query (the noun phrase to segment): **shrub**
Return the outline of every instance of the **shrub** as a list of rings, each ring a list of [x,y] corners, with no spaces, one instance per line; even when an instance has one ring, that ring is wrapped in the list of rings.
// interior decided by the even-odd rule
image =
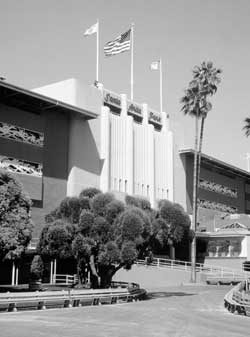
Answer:
[[[32,261],[30,269],[30,276],[31,280],[38,280],[42,278],[44,267],[43,262],[40,256],[41,255],[35,255]]]
[[[80,233],[78,233],[74,239],[72,243],[72,248],[74,256],[78,259],[82,259],[83,258],[87,261],[89,258],[91,254],[92,249],[95,245],[95,241],[91,238],[85,237]]]
[[[167,200],[161,200],[159,203],[160,208],[159,213],[160,217],[166,221],[166,222],[170,227],[170,231],[169,242],[173,244],[178,243],[187,236],[188,239],[189,235],[189,230],[191,222],[190,221],[189,215],[186,213],[181,205],[174,203],[171,202]]]
[[[141,209],[137,207],[132,207],[128,209],[130,213],[132,213],[137,215],[141,218],[143,225],[143,229],[142,236],[145,240],[150,235],[152,230],[151,221],[149,217],[146,212]]]
[[[45,223],[51,223],[58,219],[60,219],[61,215],[60,217],[60,208],[58,207],[56,208],[46,215],[45,216]]]
[[[125,198],[126,205],[130,206],[134,206],[140,208],[145,211],[149,211],[151,210],[151,206],[150,202],[146,198],[140,197],[138,197],[127,195]]]
[[[141,236],[143,232],[143,221],[141,217],[130,209],[126,209],[128,210],[124,211],[119,220],[119,231],[121,235],[123,241],[133,241],[137,240],[138,242],[142,241]]]
[[[80,215],[79,222],[79,227],[78,227],[80,232],[84,235],[89,235],[94,224],[94,216],[92,212],[88,210],[83,210]]]
[[[30,207],[31,209],[31,201],[27,194],[23,190],[21,183],[11,174],[4,170],[0,170],[0,259],[15,259],[20,257],[29,243],[32,236],[33,224],[31,220]]]
[[[90,209],[90,200],[89,198],[85,196],[83,196],[79,197],[80,208],[83,210],[83,209],[88,210]]]
[[[112,224],[117,217],[125,210],[125,206],[124,206],[123,202],[122,202],[118,200],[113,200],[107,205],[106,210],[106,218],[109,223]]]
[[[106,215],[107,211],[107,205],[113,201],[114,201],[114,197],[113,194],[109,193],[102,193],[95,195],[92,200],[92,209],[95,215],[104,216]]]
[[[116,243],[112,241],[110,241],[104,246],[102,246],[98,255],[98,262],[103,265],[118,264],[116,263],[120,262],[120,251]]]
[[[47,250],[48,255],[52,258],[67,258],[72,256],[73,255],[71,246],[73,239],[74,235],[74,231],[71,227],[71,226],[61,220],[58,220],[55,222],[50,226],[49,226],[46,234]]]
[[[98,216],[94,218],[94,224],[91,231],[91,237],[94,238],[95,241],[105,243],[112,239],[113,237],[110,224],[108,223],[104,217]]]
[[[125,269],[130,269],[132,265],[135,261],[137,258],[138,253],[137,252],[136,247],[134,242],[130,241],[127,241],[123,243],[121,250],[121,260],[125,265]]]
[[[166,222],[164,219],[160,218],[153,220],[152,227],[153,237],[158,241],[161,247],[163,247],[168,244],[168,242],[170,234],[170,227]]]
[[[74,197],[67,197],[63,199],[59,206],[59,213],[61,218],[65,218],[69,220],[72,223],[77,223],[79,218],[80,210],[80,203],[78,198]]]
[[[137,197],[132,196],[128,195],[126,195],[125,199],[126,205],[138,207],[140,207],[140,203]]]
[[[96,195],[102,193],[99,189],[92,187],[88,187],[90,188],[87,188],[81,191],[80,196],[79,194],[79,199],[83,199],[81,198],[86,197],[90,199],[91,199]]]
[[[212,240],[208,242],[208,246],[207,248],[208,252],[210,252],[215,253],[217,250],[217,245],[216,241]]]

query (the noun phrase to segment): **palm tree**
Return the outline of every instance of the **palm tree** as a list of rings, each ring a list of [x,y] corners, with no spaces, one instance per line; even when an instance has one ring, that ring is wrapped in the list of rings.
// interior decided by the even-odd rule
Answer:
[[[219,74],[223,71],[214,67],[212,62],[202,62],[201,66],[196,66],[193,71],[193,78],[190,82],[187,89],[185,90],[185,94],[181,99],[183,114],[195,117],[195,138],[194,161],[193,188],[193,207],[192,228],[194,232],[196,231],[197,219],[197,194],[199,182],[202,145],[203,141],[204,125],[208,113],[212,108],[212,104],[208,101],[208,97],[214,95],[217,90],[217,86],[220,82]],[[194,234],[191,249],[191,256],[192,268],[191,281],[196,283],[196,274],[195,270],[196,256],[196,238]],[[200,134],[198,141],[199,125],[199,119],[201,119]]]
[[[245,121],[245,124],[243,128],[244,132],[245,130],[245,135],[248,137],[250,134],[250,118],[248,117],[249,118],[245,118],[244,123]]]

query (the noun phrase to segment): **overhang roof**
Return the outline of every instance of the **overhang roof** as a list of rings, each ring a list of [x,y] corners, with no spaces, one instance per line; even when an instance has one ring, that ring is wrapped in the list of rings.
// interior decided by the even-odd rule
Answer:
[[[87,120],[97,118],[98,114],[94,112],[84,110],[84,109],[69,104],[38,93],[36,92],[25,89],[9,83],[5,81],[0,80],[0,103],[4,104],[29,111],[35,113],[39,113],[43,111],[48,110],[66,112],[72,114],[77,114]]]
[[[213,167],[226,172],[230,173],[234,175],[240,176],[250,180],[250,172],[244,170],[227,163],[217,159],[213,157],[202,153],[201,157],[202,161],[202,163],[206,163]],[[183,149],[178,151],[180,155],[189,156],[194,156],[194,152],[196,152],[192,149]]]

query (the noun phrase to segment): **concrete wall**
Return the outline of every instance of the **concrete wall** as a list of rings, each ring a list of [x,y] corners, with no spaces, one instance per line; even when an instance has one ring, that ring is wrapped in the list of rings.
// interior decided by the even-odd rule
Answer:
[[[190,282],[190,271],[184,271],[167,268],[159,268],[148,266],[141,266],[133,265],[131,270],[127,271],[122,269],[117,272],[113,278],[114,281],[118,281],[131,282],[139,283],[142,288],[149,289],[161,287],[172,286],[178,286]],[[199,275],[197,273],[197,282],[200,282]]]
[[[199,188],[198,194],[198,198],[206,200],[224,204],[228,206],[234,207],[238,209],[238,213],[245,213],[245,182],[243,178],[235,176],[228,176],[222,172],[207,167],[202,164],[200,174],[200,179],[202,179],[222,185],[237,190],[238,195],[237,198],[230,197],[223,194]],[[186,204],[187,210],[191,215],[192,211],[192,206],[193,184],[193,156],[188,156],[180,155],[183,159],[184,166],[186,173]],[[210,211],[213,212],[213,210]]]
[[[70,118],[69,137],[69,146],[68,169],[67,196],[78,196],[79,194],[84,188],[92,186],[99,188],[100,186],[101,163],[100,152],[100,121],[87,121],[81,118]]]
[[[52,98],[77,107],[89,112],[94,112],[100,114],[102,102],[102,96],[101,91],[97,90],[95,87],[73,78],[58,82],[43,86],[43,87],[33,89],[33,91]]]
[[[242,265],[245,260],[246,262],[246,258],[245,257],[239,258],[241,257],[233,257],[229,258],[229,257],[222,258],[205,257],[205,259],[204,264],[208,266],[215,266],[228,268],[233,269],[242,269]]]
[[[0,104],[0,121],[27,129],[33,131],[44,133],[44,146],[41,147],[19,141],[1,138],[0,145],[0,155],[6,156],[21,160],[25,160],[32,163],[39,163],[43,165],[43,173],[42,177],[38,177],[26,174],[15,174],[17,179],[21,181],[25,189],[33,200],[32,214],[32,218],[35,225],[33,236],[37,237],[44,223],[44,215],[48,213],[55,208],[58,204],[66,195],[66,183],[68,175],[68,116],[59,112],[51,110],[36,114],[20,109],[15,108]]]

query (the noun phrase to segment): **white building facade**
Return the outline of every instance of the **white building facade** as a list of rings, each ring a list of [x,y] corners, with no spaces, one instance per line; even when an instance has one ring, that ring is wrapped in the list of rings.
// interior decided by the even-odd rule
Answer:
[[[124,194],[143,196],[149,200],[152,206],[156,206],[157,200],[168,199],[173,201],[174,197],[173,184],[173,135],[169,128],[168,118],[165,112],[161,113],[152,109],[146,104],[142,104],[129,100],[125,94],[120,95],[105,89],[101,86],[88,88],[75,79],[71,79],[34,90],[40,93],[80,107],[87,110],[93,110],[100,116],[95,120],[89,121],[81,120],[71,120],[70,149],[71,162],[75,165],[69,165],[69,173],[67,187],[68,196],[78,195],[82,189],[91,186],[99,187],[103,192],[112,191]],[[95,144],[90,140],[92,136]]]

